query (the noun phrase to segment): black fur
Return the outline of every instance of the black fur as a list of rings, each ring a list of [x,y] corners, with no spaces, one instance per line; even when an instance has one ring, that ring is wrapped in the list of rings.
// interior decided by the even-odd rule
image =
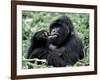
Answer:
[[[61,67],[73,65],[80,59],[82,59],[84,56],[83,49],[83,45],[81,39],[75,34],[74,27],[71,20],[66,16],[62,16],[60,17],[54,21],[50,25],[50,34],[47,32],[48,35],[45,35],[46,32],[47,31],[43,31],[45,30],[36,33],[32,38],[31,45],[28,51],[28,55],[27,58],[34,58],[45,59],[47,60],[49,65],[52,65],[56,67]],[[57,37],[53,37],[49,39],[48,36],[54,34],[52,35],[57,35]],[[53,32],[54,29],[57,30]],[[44,35],[46,36],[44,37],[42,36]]]

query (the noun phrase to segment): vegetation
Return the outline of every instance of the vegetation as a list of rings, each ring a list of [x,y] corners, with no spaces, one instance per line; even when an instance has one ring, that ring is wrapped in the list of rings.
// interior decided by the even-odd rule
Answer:
[[[43,64],[39,65],[35,62],[34,64],[29,62],[30,61],[25,60],[26,54],[27,56],[27,51],[30,44],[30,40],[32,35],[34,35],[34,33],[40,30],[44,30],[43,29],[48,31],[49,30],[49,26],[51,22],[60,16],[65,15],[69,17],[70,17],[71,21],[72,19],[73,24],[75,27],[76,32],[78,32],[78,34],[81,38],[83,42],[84,46],[84,52],[85,58],[77,62],[74,66],[85,66],[89,65],[89,14],[85,13],[87,14],[83,13],[85,14],[81,13],[82,14],[78,13],[66,13],[50,12],[37,12],[27,11],[23,11],[22,14],[22,35],[23,39],[22,42],[22,46],[23,50],[22,55],[23,56],[22,61],[23,61],[22,68],[26,69],[29,68],[38,68],[43,67],[41,68],[46,67],[53,67],[51,66],[46,64],[46,62],[44,63],[43,61]]]

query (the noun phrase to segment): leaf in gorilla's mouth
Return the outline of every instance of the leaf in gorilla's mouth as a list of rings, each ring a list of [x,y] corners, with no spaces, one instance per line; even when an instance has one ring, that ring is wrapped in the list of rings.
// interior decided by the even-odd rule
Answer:
[[[53,34],[53,35],[48,36],[48,38],[55,38],[59,36],[57,34]]]

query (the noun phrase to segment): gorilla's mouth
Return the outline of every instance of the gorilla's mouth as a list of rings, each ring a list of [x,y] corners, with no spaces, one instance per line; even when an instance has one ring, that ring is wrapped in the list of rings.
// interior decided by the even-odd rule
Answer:
[[[48,38],[57,38],[58,36],[58,34],[55,34],[48,36]]]

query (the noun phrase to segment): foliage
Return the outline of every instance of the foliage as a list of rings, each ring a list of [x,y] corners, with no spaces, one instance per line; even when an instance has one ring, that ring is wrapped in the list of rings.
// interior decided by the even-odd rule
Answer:
[[[22,35],[23,41],[22,39],[23,54],[22,54],[24,58],[26,57],[28,48],[30,44],[30,40],[32,35],[34,35],[34,33],[40,30],[44,30],[42,29],[49,31],[49,26],[51,22],[60,16],[65,15],[69,17],[70,17],[71,21],[72,19],[73,24],[75,27],[76,32],[78,32],[78,34],[81,38],[83,42],[84,46],[84,52],[85,58],[82,60],[78,61],[75,65],[76,66],[85,66],[89,65],[89,14],[85,13],[62,13],[58,12],[60,13],[56,12],[38,12],[34,11],[36,12],[28,11],[23,11],[22,14]],[[32,64],[28,62],[23,61],[23,68],[29,68],[30,64],[32,68],[48,67],[49,67],[49,66],[45,64],[37,66],[37,64]]]

